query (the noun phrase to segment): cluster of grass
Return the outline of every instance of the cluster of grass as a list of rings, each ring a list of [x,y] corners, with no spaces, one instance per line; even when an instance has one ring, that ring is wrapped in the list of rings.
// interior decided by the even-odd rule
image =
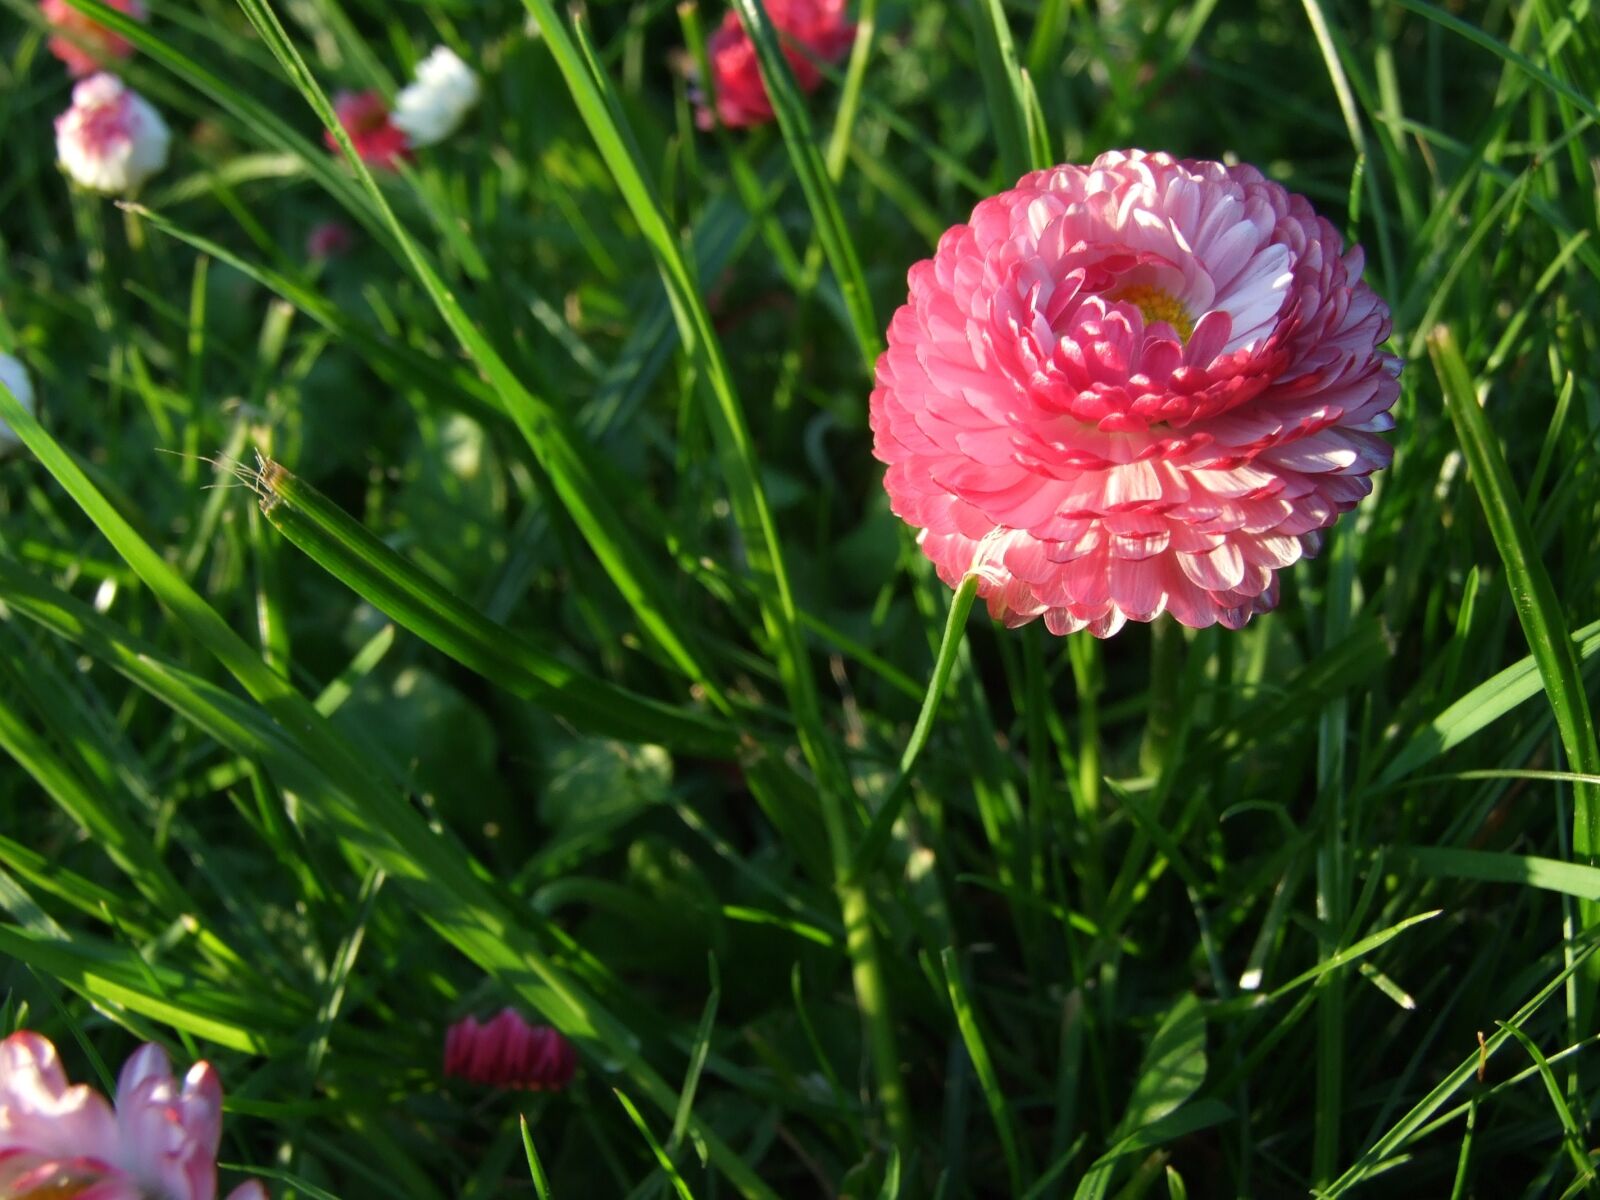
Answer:
[[[779,89],[779,126],[741,135],[696,132],[683,71],[722,7],[610,0],[572,18],[549,0],[156,0],[125,74],[180,132],[173,163],[132,208],[73,194],[54,167],[50,120],[68,101],[30,0],[0,0],[0,348],[19,352],[39,383],[41,424],[0,403],[31,447],[0,474],[0,861],[0,979],[6,1022],[48,1032],[87,1078],[146,1037],[218,1064],[230,1097],[224,1155],[303,1197],[688,1196],[1550,1196],[1593,1188],[1586,1127],[1596,1102],[1593,940],[1598,757],[1583,686],[1596,660],[1600,307],[1600,35],[1589,0],[1119,0],[861,0],[857,52],[812,99]],[[1288,573],[1282,608],[1238,633],[1133,627],[1104,644],[965,618],[886,507],[865,421],[871,363],[912,261],[1023,168],[1127,145],[1255,162],[1361,239],[1407,359],[1394,465],[1320,558]],[[481,70],[486,96],[465,130],[380,180],[322,148],[329,92],[394,83],[441,40]],[[584,1055],[572,1089],[534,1098],[480,1093],[438,1076],[446,1023],[510,1002],[561,1028]],[[358,231],[348,258],[308,263],[306,233],[335,216]],[[282,464],[231,484],[256,450]]]

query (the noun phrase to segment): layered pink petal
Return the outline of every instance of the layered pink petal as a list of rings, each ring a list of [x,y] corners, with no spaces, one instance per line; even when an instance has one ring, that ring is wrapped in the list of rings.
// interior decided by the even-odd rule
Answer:
[[[129,1057],[119,1077],[115,1109],[87,1085],[69,1086],[53,1046],[39,1035],[23,1031],[0,1043],[0,1197],[71,1196],[76,1200],[135,1200],[156,1196],[164,1200],[216,1200],[216,1155],[221,1133],[222,1090],[216,1072],[203,1061],[192,1067],[181,1084],[173,1077],[166,1053],[158,1046],[146,1044]],[[266,1200],[259,1184],[235,1191],[246,1200]]]
[[[1058,634],[1086,628],[1100,637],[1168,612],[1187,626],[1239,625],[1276,603],[1275,573],[1317,550],[1323,530],[1370,491],[1370,474],[1390,462],[1391,450],[1378,435],[1391,427],[1400,363],[1380,348],[1389,332],[1387,307],[1360,279],[1362,256],[1305,202],[1251,168],[1121,151],[1026,176],[1012,190],[980,202],[969,221],[946,232],[933,258],[910,268],[908,301],[893,317],[871,400],[871,426],[894,512],[923,531],[920,546],[951,585],[975,570],[992,613],[1012,624],[1040,617]]]

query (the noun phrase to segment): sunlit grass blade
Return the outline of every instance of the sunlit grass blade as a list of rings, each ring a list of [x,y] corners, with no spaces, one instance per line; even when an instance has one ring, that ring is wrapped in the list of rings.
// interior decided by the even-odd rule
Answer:
[[[1502,560],[1515,607],[1554,714],[1561,739],[1574,770],[1584,774],[1600,774],[1600,748],[1571,633],[1548,571],[1538,554],[1537,545],[1498,440],[1481,405],[1467,367],[1448,328],[1441,325],[1429,333],[1428,346],[1476,490]],[[1586,782],[1574,785],[1575,813],[1573,852],[1594,866],[1600,853],[1600,789]]]
[[[654,741],[685,752],[732,757],[738,752],[738,734],[704,717],[646,698],[586,674],[536,646],[521,634],[486,618],[399,555],[311,486],[274,461],[266,460],[249,476],[262,497],[262,510],[271,525],[325,569],[391,618],[473,671],[571,721],[576,728],[634,741]]]
[[[526,1115],[519,1115],[521,1135],[528,1165],[536,1194],[540,1200],[551,1200],[552,1193],[542,1161],[536,1150]]]
[[[1543,690],[1539,664],[1531,655],[1506,668],[1474,688],[1417,731],[1374,781],[1374,787],[1387,787],[1477,734]],[[1574,652],[1580,663],[1585,664],[1600,652],[1600,620],[1572,632]]]
[[[693,1194],[672,1159],[652,1132],[635,1105],[622,1091],[618,1090],[614,1093],[635,1126],[646,1141],[660,1168],[682,1200],[694,1200]]]
[[[1404,848],[1402,853],[1419,867],[1423,873],[1437,877],[1517,884],[1553,891],[1591,901],[1600,901],[1600,868],[1537,856],[1439,846],[1414,846]]]
[[[971,7],[971,16],[988,111],[993,128],[1000,169],[1005,186],[1009,186],[1030,170],[1050,165],[1048,161],[1037,161],[1035,145],[1040,142],[1048,148],[1048,136],[1041,128],[1038,139],[1030,139],[1029,132],[1031,123],[1027,101],[1027,87],[1022,76],[1011,30],[1001,0],[978,0]]]
[[[980,581],[976,574],[965,577],[953,596],[945,629],[918,717],[900,759],[897,778],[859,843],[851,869],[855,878],[866,879],[874,873],[889,843],[893,828],[909,794],[911,774],[930,736],[953,671]]]
[[[870,370],[882,349],[880,327],[872,305],[858,251],[842,211],[832,177],[820,151],[802,98],[796,86],[776,31],[760,0],[733,0],[756,49],[762,75],[792,161],[813,216],[817,234],[842,291],[866,370]]]
[[[995,1069],[968,993],[959,956],[952,946],[942,950],[942,966],[951,1005],[959,1030],[998,1131],[1012,1195],[1019,1195],[1023,1189],[1023,1169],[1010,1106]]]

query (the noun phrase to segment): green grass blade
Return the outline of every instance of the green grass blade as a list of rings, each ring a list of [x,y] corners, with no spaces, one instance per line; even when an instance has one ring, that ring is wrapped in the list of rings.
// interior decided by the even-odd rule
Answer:
[[[1012,1195],[1020,1195],[1023,1189],[1022,1164],[1010,1104],[1001,1085],[964,981],[960,959],[953,947],[944,947],[941,960],[952,1011],[999,1134]]]
[[[667,1177],[682,1200],[694,1200],[693,1194],[672,1159],[652,1132],[635,1105],[622,1090],[615,1090],[616,1097],[637,1129],[646,1141],[661,1170]]]
[[[842,212],[832,178],[816,143],[816,138],[778,37],[761,0],[734,0],[734,5],[756,49],[762,75],[795,170],[811,210],[817,234],[843,294],[866,370],[871,370],[883,348],[880,327],[871,302],[859,254]]]
[[[931,677],[916,722],[900,759],[896,781],[860,841],[851,869],[854,878],[864,880],[875,872],[890,841],[894,825],[909,795],[911,774],[932,732],[940,705],[959,656],[959,651],[980,581],[978,575],[967,575],[955,592]]]
[[[1499,672],[1466,694],[1417,731],[1376,779],[1373,786],[1379,788],[1389,787],[1429,762],[1469,739],[1544,690],[1538,661],[1530,656]],[[1580,663],[1586,663],[1600,652],[1600,620],[1580,628],[1572,634],[1574,652]]]
[[[535,1147],[526,1115],[519,1115],[522,1140],[534,1188],[539,1200],[551,1200],[552,1193],[544,1167]]]
[[[404,559],[311,486],[270,459],[249,475],[262,498],[261,508],[269,523],[311,558],[392,619],[465,666],[510,691],[570,720],[578,729],[637,742],[655,741],[683,752],[729,757],[737,754],[738,734],[695,714],[665,705],[588,675],[540,649],[516,631],[489,620]]]
[[[1600,774],[1600,748],[1573,641],[1550,575],[1538,554],[1537,545],[1497,438],[1481,405],[1467,367],[1447,326],[1439,326],[1429,333],[1428,346],[1475,487],[1503,563],[1514,604],[1554,714],[1561,739],[1574,770],[1584,774]],[[1591,866],[1600,860],[1600,788],[1586,782],[1574,785],[1575,811],[1573,851]]]
[[[1027,93],[1009,24],[1001,0],[976,0],[971,9],[981,75],[1004,183],[1009,186],[1030,170],[1051,165],[1048,161],[1037,161],[1029,133],[1031,121],[1028,110]],[[1048,147],[1048,136],[1041,132],[1044,144]]]

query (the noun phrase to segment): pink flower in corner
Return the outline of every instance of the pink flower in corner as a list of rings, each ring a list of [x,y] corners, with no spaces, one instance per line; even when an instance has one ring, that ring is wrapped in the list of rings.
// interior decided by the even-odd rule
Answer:
[[[481,1024],[471,1015],[451,1026],[446,1036],[444,1074],[474,1083],[502,1088],[541,1091],[564,1089],[574,1076],[578,1063],[576,1050],[557,1030],[546,1026],[534,1026],[510,1006],[489,1021]]]
[[[10,1200],[77,1200],[216,1200],[216,1155],[221,1133],[221,1087],[215,1071],[203,1061],[191,1068],[180,1087],[160,1046],[145,1044],[128,1059],[119,1078],[115,1108],[88,1085],[69,1086],[52,1043],[38,1034],[22,1030],[0,1042],[0,1195]],[[228,1200],[268,1200],[264,1186],[253,1180],[232,1191]]]
[[[812,59],[832,64],[846,56],[855,38],[855,26],[845,19],[845,0],[766,0],[765,9],[784,44],[784,50],[798,87],[807,94],[819,86],[822,76]],[[748,127],[771,121],[775,115],[759,71],[755,48],[736,12],[730,9],[706,45],[715,89],[716,120],[729,127]],[[713,113],[702,102],[695,115],[702,130],[714,127]]]
[[[974,572],[992,615],[1016,626],[1041,616],[1057,635],[1087,628],[1098,637],[1168,612],[1184,625],[1237,627],[1278,602],[1277,572],[1319,549],[1321,532],[1371,491],[1370,474],[1388,464],[1400,360],[1380,349],[1390,330],[1388,308],[1360,279],[1364,259],[1307,202],[1250,168],[1134,150],[1030,174],[943,235],[934,258],[911,267],[908,302],[893,316],[871,399],[871,422],[893,510],[920,531],[920,546],[950,586]]]
[[[90,74],[106,63],[128,58],[134,51],[127,39],[73,7],[64,0],[42,0],[40,7],[42,15],[55,32],[47,44],[48,51],[61,61],[74,78]],[[148,21],[148,12],[142,0],[105,0],[109,6],[140,22]]]
[[[392,123],[389,107],[379,92],[372,90],[358,93],[342,92],[334,97],[335,114],[362,160],[371,167],[394,170],[398,163],[411,157],[407,135]],[[339,151],[338,142],[331,131],[325,131],[325,141],[330,150]]]

